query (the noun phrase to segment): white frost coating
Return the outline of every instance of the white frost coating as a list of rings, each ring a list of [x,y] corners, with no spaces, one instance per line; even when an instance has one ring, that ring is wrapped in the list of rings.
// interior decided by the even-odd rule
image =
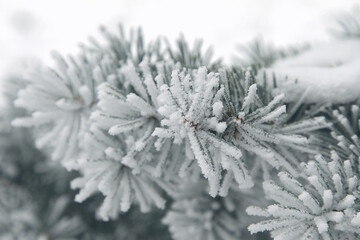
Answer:
[[[286,59],[278,62],[271,68],[265,70],[268,76],[275,74],[279,86],[286,93],[287,101],[296,101],[308,87],[309,91],[303,102],[345,103],[357,99],[360,94],[360,40],[351,39],[339,41],[324,43],[297,56]],[[261,70],[257,77],[264,76]],[[294,80],[297,80],[297,84],[293,85]],[[268,81],[273,80],[269,76]]]
[[[160,188],[150,179],[150,173],[144,170],[139,174],[134,174],[134,170],[122,164],[123,159],[135,143],[130,140],[126,142],[117,138],[113,138],[104,131],[99,129],[94,124],[86,137],[86,155],[84,155],[82,161],[79,161],[78,168],[83,175],[73,180],[71,184],[72,188],[77,188],[81,189],[74,199],[78,202],[82,202],[95,193],[100,191],[104,196],[104,200],[102,205],[98,210],[98,215],[102,220],[107,221],[110,219],[116,219],[119,213],[128,211],[131,206],[134,202],[138,203],[142,212],[150,211],[152,204],[163,209],[165,201],[161,196]]]
[[[354,202],[356,198],[352,195],[347,195],[345,198],[338,203],[338,207],[339,209],[343,209],[351,207],[354,205]]]
[[[288,188],[293,190],[294,193],[299,194],[302,192],[303,192],[304,188],[302,186],[293,176],[286,172],[280,172],[278,175],[280,180],[284,186]]]
[[[266,181],[263,186],[266,196],[271,200],[275,201],[276,205],[271,205],[266,208],[259,209],[255,207],[249,207],[247,211],[250,215],[268,217],[268,219],[258,223],[250,225],[248,229],[253,233],[260,232],[266,230],[271,231],[271,236],[276,239],[357,239],[353,233],[358,231],[356,228],[360,225],[359,211],[355,202],[359,184],[357,181],[354,187],[350,188],[348,183],[353,174],[351,170],[355,167],[355,163],[341,159],[334,151],[329,158],[327,157],[316,156],[315,161],[310,161],[303,164],[302,180],[306,182],[296,180],[288,173],[284,172],[278,173],[282,186],[277,185],[272,181]],[[343,183],[341,187],[335,185]],[[338,238],[343,235],[344,237]]]
[[[82,104],[80,102],[72,100],[62,98],[57,101],[56,102],[56,106],[63,110],[68,111],[74,111],[79,110],[82,106]]]
[[[217,124],[216,127],[216,131],[219,133],[223,133],[225,131],[226,127],[227,127],[226,122],[221,122]]]
[[[31,127],[35,126],[39,128],[41,133],[36,135],[36,146],[40,148],[47,146],[50,150],[54,160],[60,160],[69,167],[76,159],[81,147],[79,139],[86,133],[90,124],[89,116],[97,100],[95,94],[97,86],[91,79],[97,79],[99,85],[104,79],[99,78],[99,64],[104,68],[100,73],[102,75],[107,75],[112,73],[117,70],[109,63],[110,65],[105,64],[104,60],[109,58],[105,55],[100,58],[90,54],[71,58],[68,62],[58,54],[54,52],[56,66],[53,70],[46,68],[38,68],[33,70],[29,70],[24,76],[26,81],[24,88],[18,92],[18,97],[15,101],[16,106],[21,107],[26,109],[31,117],[26,117],[15,119],[12,123],[17,126]]]
[[[132,84],[139,96],[147,100],[148,96],[145,88],[136,71],[134,66],[132,62],[130,62],[118,71],[125,75],[125,77],[127,81]]]
[[[156,111],[155,110],[151,105],[135,94],[131,93],[127,95],[127,99],[126,101],[131,104],[132,104],[133,107],[138,109],[140,111],[141,115],[146,116],[156,115]]]
[[[285,113],[286,113],[286,107],[287,106],[284,105],[280,106],[273,111],[268,114],[260,119],[259,122],[263,122],[272,121],[276,120],[278,117]]]
[[[222,114],[223,110],[223,106],[222,102],[218,101],[214,103],[213,106],[213,114],[218,118],[220,118]]]
[[[316,202],[315,201],[312,197],[308,192],[305,191],[299,195],[299,198],[304,204],[306,206],[314,212],[315,212],[315,213],[320,211],[320,209]]]
[[[159,106],[158,105],[157,100],[157,96],[159,92],[153,78],[151,74],[150,69],[146,61],[148,60],[146,59],[144,59],[139,65],[143,73],[145,80],[144,78],[144,82],[147,88],[147,90],[155,107]]]
[[[241,226],[247,226],[249,221],[247,217],[243,215],[235,215],[236,211],[243,208],[244,202],[243,194],[231,194],[226,198],[211,198],[204,190],[205,186],[203,180],[196,183],[184,181],[180,186],[176,193],[174,193],[175,199],[171,207],[162,220],[163,223],[169,225],[169,230],[174,237],[171,239],[178,240],[237,240],[242,238],[241,231],[238,230],[244,228]]]
[[[86,106],[92,105],[91,104],[93,100],[93,97],[91,93],[91,91],[88,86],[84,85],[79,88],[79,93],[83,100]]]
[[[107,82],[98,87],[99,104],[98,102],[99,110],[91,114],[91,119],[95,121],[97,127],[105,130],[111,135],[118,136],[124,133],[128,134],[132,131],[130,135],[134,137],[134,141],[123,158],[123,163],[129,167],[134,168],[134,171],[140,172],[141,166],[152,159],[153,155],[149,154],[138,161],[134,159],[143,154],[143,150],[148,149],[153,147],[156,140],[152,135],[155,129],[156,125],[160,123],[161,117],[157,110],[158,102],[162,100],[166,101],[170,97],[163,95],[159,96],[160,92],[154,81],[149,68],[146,62],[142,62],[140,70],[135,69],[134,65],[130,63],[117,70],[123,74],[124,82],[134,89],[132,92],[127,92],[114,86]],[[161,144],[157,144],[157,149],[161,148]],[[170,110],[163,108],[164,113]]]
[[[317,227],[320,234],[321,234],[328,231],[328,227],[327,220],[322,216],[320,217],[316,217],[315,216],[314,221]]]
[[[227,124],[222,118],[224,105],[221,101],[224,94],[224,87],[220,84],[218,75],[212,72],[208,73],[206,67],[200,67],[199,69],[187,72],[185,71],[174,70],[171,75],[171,80],[169,85],[164,85],[160,87],[160,93],[157,99],[159,104],[158,112],[163,116],[161,123],[161,128],[156,128],[152,135],[164,139],[171,139],[173,143],[181,145],[185,143],[185,149],[193,154],[202,173],[209,183],[211,196],[215,196],[226,193],[229,186],[228,180],[234,178],[238,184],[240,188],[248,188],[253,185],[249,174],[245,168],[245,164],[240,159],[241,155],[241,151],[231,143],[225,141],[215,134],[224,133],[227,128]],[[191,164],[193,160],[184,162],[181,168],[181,175],[184,175],[184,170]],[[225,170],[234,176],[225,180],[222,173]],[[256,84],[249,90],[256,95]],[[155,148],[159,148],[161,145],[158,141]],[[250,95],[249,102],[254,101]],[[221,183],[225,184],[223,187]]]
[[[258,216],[269,217],[270,215],[269,213],[261,208],[255,206],[251,206],[246,209],[246,213],[249,215]]]
[[[256,95],[257,86],[258,85],[254,84],[250,86],[248,92],[247,96],[245,97],[244,102],[242,108],[245,112],[248,112],[248,110],[250,106],[251,103],[254,103]]]
[[[360,226],[360,213],[356,213],[358,214],[351,220],[351,224],[358,227]]]

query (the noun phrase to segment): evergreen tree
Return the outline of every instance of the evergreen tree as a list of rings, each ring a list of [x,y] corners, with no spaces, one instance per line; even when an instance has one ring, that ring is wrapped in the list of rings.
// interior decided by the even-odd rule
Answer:
[[[182,35],[174,49],[166,39],[158,38],[146,46],[141,28],[127,36],[120,24],[118,36],[100,27],[107,43],[101,44],[91,38],[89,44],[82,44],[80,54],[66,59],[54,52],[55,67],[31,66],[20,76],[13,76],[5,82],[7,105],[0,123],[0,237],[14,239],[167,239],[171,236],[176,240],[191,239],[197,240],[258,239],[359,239],[359,159],[360,155],[358,102],[336,105],[306,102],[306,91],[295,101],[289,103],[287,93],[277,88],[277,80],[261,71],[263,67],[271,66],[276,60],[301,53],[305,48],[276,49],[259,41],[250,46],[240,65],[226,66],[219,60],[212,60],[212,48],[202,52],[202,41],[197,41],[192,49]],[[347,20],[345,31],[342,36],[356,37],[356,24]],[[270,218],[259,222],[257,216]]]

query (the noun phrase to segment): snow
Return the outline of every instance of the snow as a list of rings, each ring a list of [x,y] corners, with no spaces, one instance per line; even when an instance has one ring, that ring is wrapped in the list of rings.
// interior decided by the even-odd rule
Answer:
[[[316,67],[333,67],[349,63],[359,58],[360,46],[360,41],[356,39],[349,39],[347,40],[340,40],[319,45],[319,46],[296,57],[277,62],[276,66],[287,67],[307,67],[311,66]]]
[[[270,77],[274,73],[278,82],[279,87],[285,91],[287,101],[294,101],[298,99],[304,91],[308,91],[304,101],[308,103],[314,102],[323,103],[342,103],[356,100],[360,95],[360,40],[349,40],[335,41],[322,44],[309,50],[298,56],[292,57],[278,62],[271,68],[265,70]]]

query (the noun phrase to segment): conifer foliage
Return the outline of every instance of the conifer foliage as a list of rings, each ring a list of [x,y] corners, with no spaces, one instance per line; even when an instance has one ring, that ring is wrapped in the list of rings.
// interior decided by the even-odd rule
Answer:
[[[359,215],[358,196],[359,198],[358,181],[359,177],[355,159],[341,159],[335,151],[331,151],[331,159],[326,159],[319,155],[315,156],[315,160],[310,161],[302,164],[305,183],[302,183],[286,172],[280,172],[278,175],[281,185],[271,180],[265,181],[263,185],[265,193],[268,197],[277,203],[269,206],[265,209],[250,206],[247,210],[248,214],[267,217],[272,217],[272,219],[250,225],[249,230],[253,233],[266,230],[271,231],[272,236],[277,239],[358,239],[359,228],[358,221]]]
[[[250,54],[249,67],[223,65],[221,60],[212,60],[212,49],[202,52],[202,42],[198,41],[192,49],[182,35],[174,49],[167,40],[160,38],[146,45],[141,31],[131,32],[129,39],[120,25],[120,35],[112,34],[102,27],[101,31],[107,42],[101,45],[94,39],[82,46],[80,54],[66,59],[54,53],[55,66],[51,68],[36,66],[25,71],[21,77],[5,84],[5,89],[10,92],[7,112],[9,117],[0,123],[0,147],[3,151],[0,160],[0,237],[13,239],[66,239],[115,239],[119,238],[140,239],[168,239],[170,234],[174,240],[297,239],[358,239],[360,234],[359,165],[360,150],[359,135],[359,107],[356,102],[336,106],[305,103],[306,92],[294,102],[287,102],[286,92],[277,89],[276,79],[263,74],[262,67],[300,51],[281,54],[272,48],[268,50],[255,43],[256,51]],[[155,220],[145,221],[143,231],[139,234],[123,222],[128,222],[136,226],[138,220],[132,220],[133,214],[137,217],[141,214]],[[17,151],[16,144],[31,146]],[[39,177],[32,183],[28,179],[35,175]],[[44,202],[52,202],[48,207],[42,207]],[[261,221],[258,217],[268,218]]]

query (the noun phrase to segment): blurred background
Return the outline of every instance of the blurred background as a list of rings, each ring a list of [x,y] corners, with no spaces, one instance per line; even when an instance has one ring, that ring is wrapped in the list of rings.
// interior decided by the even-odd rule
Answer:
[[[166,35],[172,42],[182,32],[191,43],[195,38],[205,38],[205,45],[214,45],[216,56],[222,56],[227,63],[231,61],[236,45],[249,42],[258,36],[262,36],[266,42],[271,42],[276,46],[283,46],[307,42],[327,41],[330,37],[327,30],[337,14],[351,9],[359,0],[226,0],[183,0],[179,1],[163,0],[72,0],[53,1],[39,0],[0,0],[0,77],[19,59],[36,57],[46,63],[50,58],[49,52],[54,49],[64,54],[77,52],[77,43],[87,41],[88,35],[98,37],[98,26],[102,24],[112,30],[116,30],[116,25],[120,22],[124,23],[126,29],[142,25],[147,42],[159,35]]]

